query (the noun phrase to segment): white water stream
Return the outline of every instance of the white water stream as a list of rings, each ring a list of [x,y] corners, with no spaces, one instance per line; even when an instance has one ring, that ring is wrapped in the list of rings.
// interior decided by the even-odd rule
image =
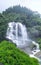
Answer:
[[[19,23],[11,22],[9,23],[8,24],[8,30],[7,28],[6,38],[10,40],[15,43],[16,43],[17,47],[24,47],[28,45],[29,45],[30,41],[30,39],[28,37],[27,31],[25,25],[22,24],[18,22]],[[32,50],[32,54],[28,54],[32,57],[33,57],[37,58],[34,56],[37,52],[41,51],[39,49],[39,44],[34,41],[31,42],[35,45],[36,45],[36,49]]]
[[[33,57],[37,59],[38,59],[39,62],[41,62],[41,59],[40,59],[34,55],[37,54],[39,51],[40,53],[39,44],[34,41],[31,42],[35,45],[36,45],[36,50],[35,48],[32,52],[32,54],[28,54],[31,56],[29,57]]]

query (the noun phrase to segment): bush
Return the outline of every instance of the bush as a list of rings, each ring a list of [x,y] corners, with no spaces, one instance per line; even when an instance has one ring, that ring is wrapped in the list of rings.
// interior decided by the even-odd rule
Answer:
[[[36,59],[28,57],[30,56],[28,55],[27,55],[23,52],[18,49],[13,43],[6,41],[4,41],[0,43],[0,63],[3,63],[5,65],[38,65],[38,61]]]

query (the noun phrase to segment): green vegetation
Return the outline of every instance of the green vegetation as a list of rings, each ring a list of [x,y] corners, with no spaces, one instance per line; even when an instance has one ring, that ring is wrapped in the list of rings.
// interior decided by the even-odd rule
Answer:
[[[5,39],[7,28],[7,21],[5,17],[3,17],[5,16],[0,13],[0,40],[1,42],[4,38]]]
[[[4,11],[2,13],[0,13],[0,62],[2,62],[4,65],[38,65],[38,61],[35,59],[34,58],[30,58],[28,55],[25,54],[24,52],[20,51],[18,48],[16,48],[16,46],[10,42],[7,41],[3,41],[3,40],[5,40],[5,37],[6,37],[7,27],[8,27],[8,24],[9,22],[13,22],[14,20],[15,22],[21,22],[22,24],[25,24],[26,27],[27,27],[28,34],[31,39],[33,39],[38,42],[41,50],[41,18],[40,18],[40,14],[38,12],[33,12],[33,11],[31,11],[30,9],[24,7],[20,7],[20,6],[14,6],[14,7],[10,7],[10,8],[6,9],[6,11]],[[3,41],[3,42],[2,41]]]
[[[31,37],[31,39],[36,40],[37,40],[37,43],[39,41],[38,38],[40,39],[41,42],[41,20],[40,15],[38,12],[34,12],[29,9],[25,8],[26,7],[15,6],[13,7],[11,7],[7,9],[5,10],[7,11],[3,11],[2,14],[0,12],[0,41],[5,40],[6,33],[7,31],[7,26],[9,25],[6,25],[10,22],[14,22],[13,21],[17,22],[21,22],[21,23],[26,25],[28,32],[29,37]],[[41,43],[40,41],[40,49],[41,47]]]
[[[37,40],[36,40],[39,44],[39,45],[41,51],[41,38],[37,38]]]
[[[0,41],[5,39],[6,32],[7,28],[7,24],[10,22],[14,22],[12,21],[18,22],[22,22],[20,23],[25,24],[29,33],[29,37],[33,38],[31,39],[36,39],[38,37],[39,39],[39,36],[41,40],[41,21],[40,14],[38,12],[34,12],[29,9],[25,7],[20,7],[20,5],[18,6],[11,7],[7,9],[5,10],[7,11],[3,11],[2,14],[0,12]]]
[[[0,44],[0,63],[2,63],[4,65],[39,65],[37,60],[33,58],[30,58],[28,54],[27,56],[24,52],[21,51],[17,48],[16,47],[13,43],[6,41],[2,41]]]

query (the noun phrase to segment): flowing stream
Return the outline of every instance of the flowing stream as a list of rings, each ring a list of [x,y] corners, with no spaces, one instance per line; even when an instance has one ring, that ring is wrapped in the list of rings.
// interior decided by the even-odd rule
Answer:
[[[41,59],[35,56],[35,53],[36,55],[39,51],[40,53],[39,44],[34,41],[31,42],[35,45],[36,45],[36,48],[32,50],[32,54],[28,54],[31,56],[29,57],[33,57],[37,59],[38,59],[39,62],[41,62]]]
[[[40,51],[39,46],[39,44],[34,41],[31,42],[35,45],[36,45],[36,49],[32,51],[33,55],[34,55]]]
[[[31,41],[30,40],[27,33],[26,26],[18,22],[17,23],[13,22],[9,22],[11,23],[8,23],[8,27],[6,35],[6,38],[10,40],[16,44],[18,48],[19,46],[21,48],[22,46],[22,48],[27,46],[28,47],[31,43],[32,42],[32,44],[36,45],[36,48],[31,51],[33,53],[28,55],[32,56],[30,57],[35,57],[36,58],[34,55],[41,50],[39,50],[39,44],[34,41]]]

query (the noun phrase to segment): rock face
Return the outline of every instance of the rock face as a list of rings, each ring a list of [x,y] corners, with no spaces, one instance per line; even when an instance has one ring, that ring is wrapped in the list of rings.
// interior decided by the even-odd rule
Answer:
[[[35,37],[39,37],[39,31],[33,27],[32,29],[31,27],[30,34]]]
[[[41,59],[41,51],[40,51],[36,54],[35,55],[35,56]]]

